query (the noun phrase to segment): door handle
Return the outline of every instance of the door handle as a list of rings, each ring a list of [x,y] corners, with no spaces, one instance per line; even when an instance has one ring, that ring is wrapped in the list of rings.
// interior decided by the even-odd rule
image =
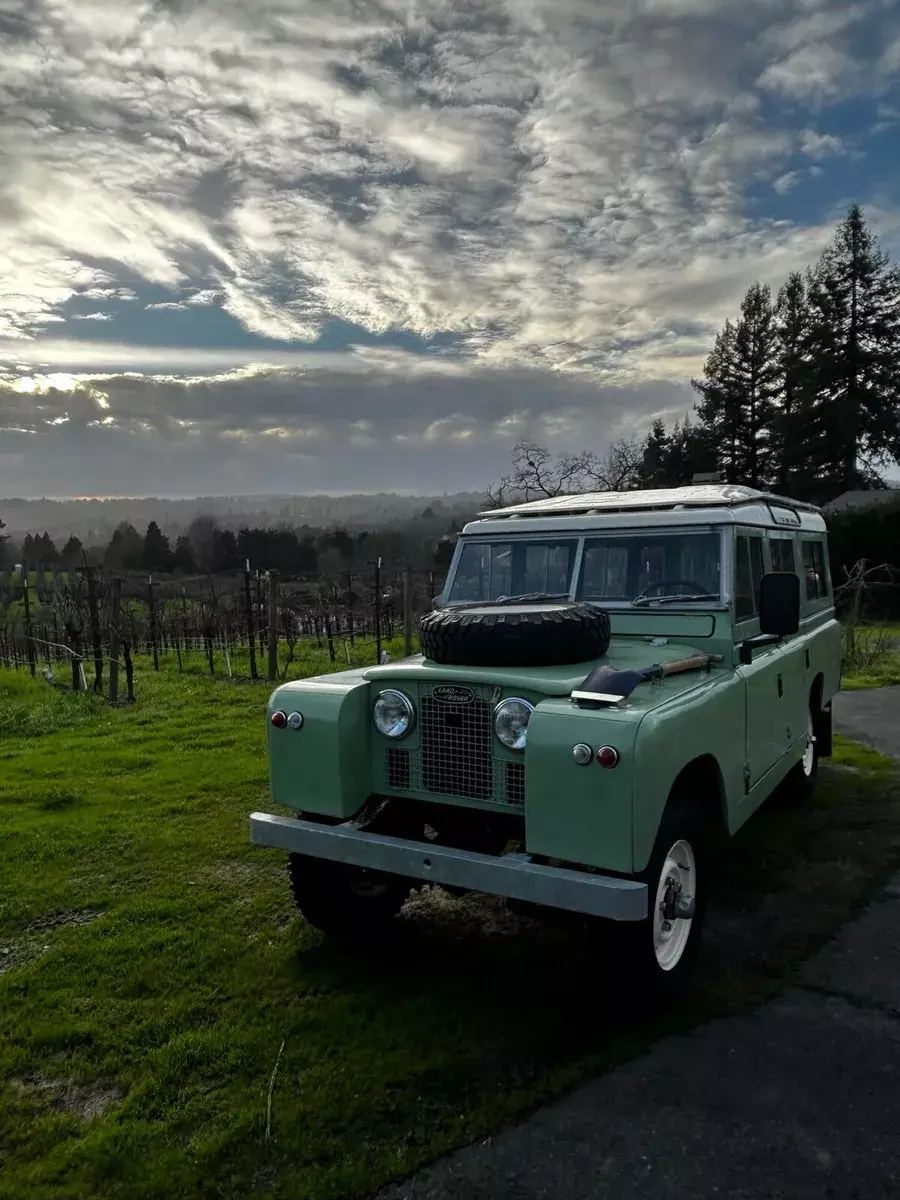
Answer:
[[[777,687],[779,699],[783,697],[783,678],[781,674],[778,674],[777,679]]]

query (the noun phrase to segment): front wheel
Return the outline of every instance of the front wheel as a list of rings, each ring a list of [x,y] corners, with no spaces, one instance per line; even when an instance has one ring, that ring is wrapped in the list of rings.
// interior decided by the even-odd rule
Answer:
[[[299,854],[290,854],[289,859],[289,878],[295,904],[307,921],[327,935],[338,938],[363,938],[375,934],[386,927],[400,910],[411,889],[411,882],[396,876]]]
[[[673,802],[664,814],[648,867],[639,877],[648,887],[648,916],[640,922],[617,924],[614,928],[614,941],[621,956],[631,1004],[644,1008],[656,1008],[676,1001],[686,994],[692,984],[699,952],[705,906],[705,848],[707,840],[703,824],[695,807],[689,803]]]

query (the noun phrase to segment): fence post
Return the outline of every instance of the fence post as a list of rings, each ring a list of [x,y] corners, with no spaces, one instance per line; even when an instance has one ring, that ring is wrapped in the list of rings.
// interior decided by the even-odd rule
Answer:
[[[148,578],[147,590],[150,628],[150,636],[154,670],[159,672],[158,637],[157,618],[152,576],[151,574]]]
[[[262,656],[265,650],[265,645],[263,633],[263,604],[262,573],[259,568],[256,568],[256,596],[257,610],[259,621],[259,628],[258,632],[259,642],[259,654]]]
[[[277,658],[278,640],[278,573],[270,570],[268,574],[268,679],[273,682],[277,680],[278,666]]]
[[[353,577],[349,569],[346,574],[347,584],[347,612],[346,619],[347,631],[351,645],[355,645],[354,610],[354,597],[352,587]]]
[[[95,675],[93,689],[95,693],[101,693],[103,689],[103,667],[102,640],[96,584],[96,580],[93,568],[89,567],[86,571],[87,577],[90,625]]]
[[[412,654],[413,630],[413,574],[411,566],[406,566],[404,571],[403,584],[403,615],[404,637],[404,655],[409,658]]]
[[[253,605],[251,589],[251,575],[250,562],[248,558],[245,563],[244,578],[244,596],[249,654],[250,675],[253,680],[258,679],[258,670],[256,656],[255,634],[253,614]]]
[[[324,623],[330,660],[332,664],[336,661],[336,657],[332,626],[331,620],[327,610],[324,617]]]
[[[134,677],[133,662],[130,644],[127,637],[122,639],[122,649],[125,668],[127,689],[127,698],[129,703],[135,703],[134,684]]]
[[[22,571],[23,603],[23,610],[26,641],[26,651],[31,675],[34,679],[36,675],[36,668],[35,647],[33,637],[33,629],[30,605],[28,574],[27,564],[23,564]]]
[[[373,564],[375,568],[374,585],[374,612],[376,643],[376,664],[381,662],[381,649],[382,635],[381,620],[382,616],[381,611],[382,596],[381,591],[381,570],[382,560],[380,556]]]
[[[119,674],[120,635],[119,624],[120,618],[122,579],[117,577],[112,580],[110,631],[110,655],[108,696],[110,703],[115,703],[118,698]]]

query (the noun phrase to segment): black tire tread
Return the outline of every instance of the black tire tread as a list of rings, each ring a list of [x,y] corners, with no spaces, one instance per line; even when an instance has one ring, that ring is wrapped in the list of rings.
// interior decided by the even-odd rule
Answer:
[[[611,635],[609,613],[591,606],[579,603],[503,605],[492,609],[477,606],[440,609],[425,616],[420,623],[421,652],[434,662],[447,665],[492,666],[542,666],[593,661],[607,653]]]

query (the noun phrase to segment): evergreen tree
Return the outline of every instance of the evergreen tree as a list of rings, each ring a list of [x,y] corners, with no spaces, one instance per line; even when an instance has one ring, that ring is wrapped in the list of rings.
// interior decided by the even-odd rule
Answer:
[[[815,491],[815,481],[822,459],[821,430],[815,409],[810,356],[810,313],[803,275],[794,271],[779,291],[775,307],[775,325],[779,394],[779,401],[776,425],[776,483],[781,494],[808,495]]]
[[[37,566],[37,552],[35,546],[35,539],[32,534],[27,534],[23,540],[21,551],[21,561],[23,566],[27,569],[31,569]]]
[[[140,570],[143,565],[143,556],[144,540],[131,524],[126,522],[119,525],[114,532],[104,554],[103,565],[106,570]]]
[[[194,574],[197,570],[197,566],[192,545],[190,539],[187,535],[179,535],[177,539],[172,561],[172,568],[175,572],[183,574]]]
[[[61,556],[62,564],[67,570],[72,570],[82,565],[83,555],[83,545],[80,539],[73,534],[69,538],[65,544]]]
[[[664,487],[669,485],[669,460],[671,452],[671,440],[666,430],[665,423],[660,417],[653,422],[650,432],[643,445],[641,465],[639,471],[640,486],[644,488]]]
[[[811,320],[809,348],[814,374],[815,402],[821,424],[823,448],[822,474],[834,493],[878,481],[874,468],[887,458],[900,456],[900,270],[890,267],[888,257],[878,247],[858,205],[853,205],[838,229],[833,242],[807,277]]]
[[[157,522],[151,521],[148,526],[143,540],[142,555],[142,565],[149,572],[165,573],[171,570],[173,557],[168,537],[162,533]]]
[[[753,283],[742,302],[740,319],[736,326],[727,321],[707,361],[703,379],[691,381],[702,398],[696,409],[704,429],[718,448],[719,468],[727,481],[758,487],[770,486],[775,466],[775,425],[778,372],[775,350],[776,339],[774,315],[769,286]]]

